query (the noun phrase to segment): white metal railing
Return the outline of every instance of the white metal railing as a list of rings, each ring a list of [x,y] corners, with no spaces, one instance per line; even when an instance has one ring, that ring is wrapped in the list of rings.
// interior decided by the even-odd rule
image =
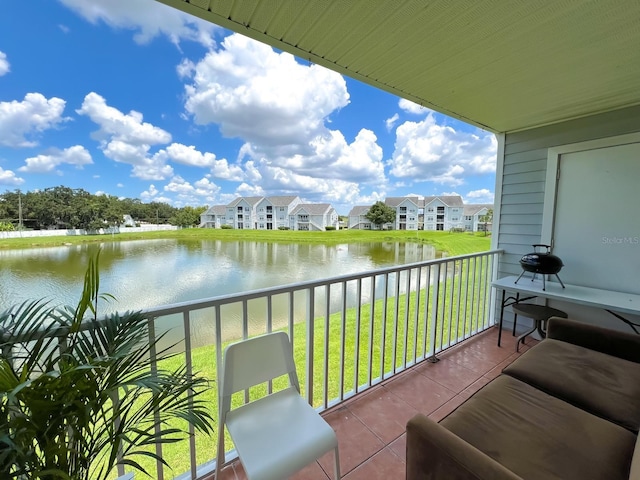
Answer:
[[[366,272],[147,309],[151,336],[168,330],[167,343],[183,340],[177,353],[183,356],[189,374],[199,373],[211,379],[213,417],[217,417],[217,377],[224,347],[229,343],[279,329],[287,331],[293,344],[302,390],[310,404],[321,410],[329,408],[424,360],[436,361],[438,353],[490,327],[492,307],[491,282],[500,250],[485,252],[384,268]],[[189,471],[175,478],[201,478],[215,470],[216,436],[201,436],[190,426],[190,439],[172,446],[173,452],[163,451],[162,445],[156,445],[156,453],[172,464],[171,455],[189,459]],[[162,480],[171,475],[158,461],[154,478]],[[229,450],[226,459],[234,458],[235,452]],[[121,465],[116,475],[124,475],[124,469]],[[245,392],[244,401],[249,401],[249,392]]]

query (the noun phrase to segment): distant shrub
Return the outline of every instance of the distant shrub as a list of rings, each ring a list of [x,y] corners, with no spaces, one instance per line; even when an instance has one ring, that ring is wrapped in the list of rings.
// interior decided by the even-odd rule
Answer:
[[[232,225],[224,224],[219,227],[222,229],[233,229],[233,226]]]
[[[290,230],[290,228],[286,226],[280,226],[279,225],[278,230]]]
[[[336,230],[336,227],[334,226],[326,226],[325,229],[327,231],[331,231]]]

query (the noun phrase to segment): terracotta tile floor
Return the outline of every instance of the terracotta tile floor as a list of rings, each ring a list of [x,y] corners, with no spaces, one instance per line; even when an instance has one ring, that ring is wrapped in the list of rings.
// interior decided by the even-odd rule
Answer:
[[[340,453],[341,475],[346,480],[405,479],[405,424],[415,413],[421,412],[438,422],[484,385],[500,374],[501,370],[537,342],[529,337],[519,353],[515,353],[515,340],[510,331],[503,330],[502,347],[497,346],[497,327],[486,331],[438,355],[440,361],[436,363],[423,362],[323,413],[324,418],[328,421],[337,433]],[[333,478],[333,453],[329,453],[294,476],[294,480],[328,480]],[[220,480],[241,480],[246,478],[240,464],[236,461],[223,470]]]

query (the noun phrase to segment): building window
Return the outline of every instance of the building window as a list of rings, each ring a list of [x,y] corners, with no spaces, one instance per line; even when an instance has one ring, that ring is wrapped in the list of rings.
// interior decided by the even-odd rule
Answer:
[[[428,207],[427,211],[429,212],[433,212],[434,210],[434,208],[432,207]]]
[[[458,217],[452,217],[452,221],[458,221]]]

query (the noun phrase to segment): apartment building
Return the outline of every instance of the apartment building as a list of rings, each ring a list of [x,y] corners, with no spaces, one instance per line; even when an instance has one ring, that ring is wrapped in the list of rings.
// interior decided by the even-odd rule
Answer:
[[[463,218],[464,212],[464,204],[461,196],[431,196],[424,198],[424,230],[432,230],[447,231],[453,229],[464,229],[464,222]]]
[[[200,227],[205,228],[219,228],[223,225],[227,224],[227,205],[214,205],[201,214],[201,218]]]
[[[290,218],[290,214],[295,207],[301,203],[300,197],[294,196],[272,196],[263,198],[256,204],[257,218],[257,229],[266,230],[270,230],[277,229],[281,227],[289,227]]]
[[[464,206],[464,230],[474,232],[483,231],[491,231],[492,222],[484,222],[484,217],[494,208],[493,204],[473,204]]]
[[[325,231],[327,226],[331,226],[337,229],[339,225],[339,219],[338,214],[334,208],[329,204],[299,204],[294,208],[289,216],[289,226],[291,230],[308,231]]]
[[[399,230],[419,230],[420,211],[423,203],[419,197],[389,197],[385,199],[385,204],[396,211],[395,222],[392,229]]]

